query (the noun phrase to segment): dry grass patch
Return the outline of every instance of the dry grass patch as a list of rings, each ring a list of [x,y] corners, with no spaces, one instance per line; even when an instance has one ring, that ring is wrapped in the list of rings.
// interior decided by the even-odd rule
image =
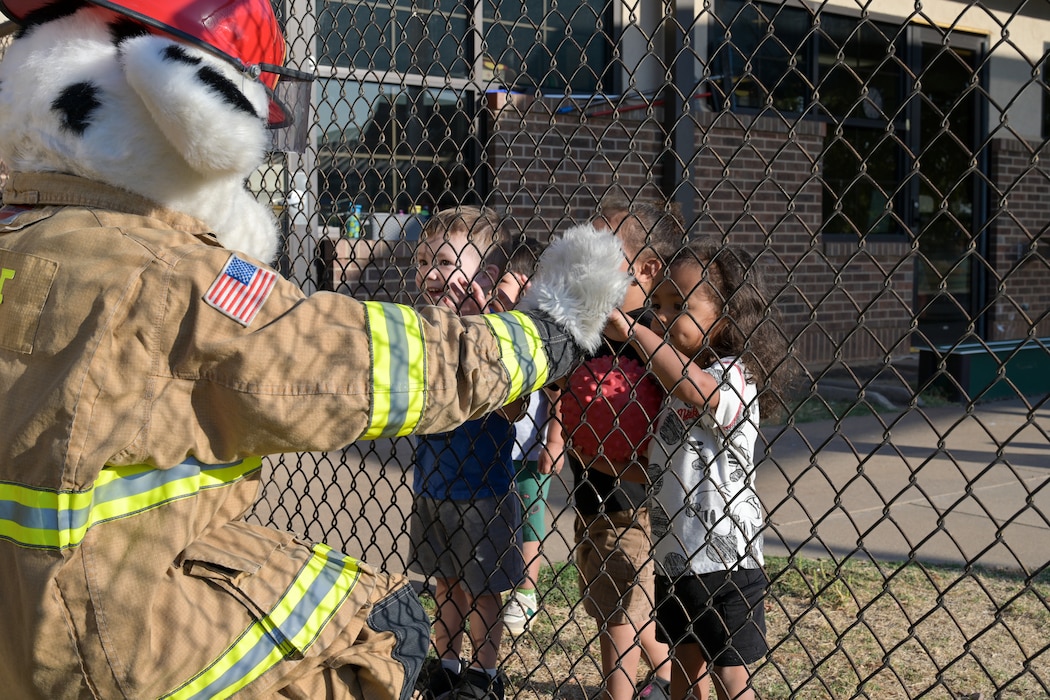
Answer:
[[[838,566],[822,561],[773,559],[767,568],[773,583],[767,609],[771,655],[756,669],[755,684],[762,698],[942,698],[952,700],[984,693],[985,698],[1050,698],[1050,663],[1045,626],[1050,616],[1050,576],[1031,579],[1009,573],[910,564],[906,565],[850,561]]]
[[[1031,578],[1018,574],[972,569],[848,561],[838,565],[825,561],[773,558],[766,564],[772,587],[766,605],[770,655],[753,669],[755,689],[761,699],[838,700],[843,698],[960,700],[975,697],[1027,700],[1050,697],[1050,572]],[[600,660],[596,626],[578,605],[575,571],[571,565],[556,571],[546,570],[541,584],[542,610],[529,632],[519,639],[504,638],[504,670],[509,678],[508,698],[584,700],[595,696],[600,686]]]

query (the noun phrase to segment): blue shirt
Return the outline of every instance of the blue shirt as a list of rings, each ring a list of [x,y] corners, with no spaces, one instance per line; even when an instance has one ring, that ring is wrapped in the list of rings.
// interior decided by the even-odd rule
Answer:
[[[514,425],[501,416],[492,414],[484,418],[466,422],[450,432],[419,436],[415,450],[413,487],[415,493],[438,499],[466,500],[478,498],[501,497],[509,493],[514,477],[511,454],[515,439]]]

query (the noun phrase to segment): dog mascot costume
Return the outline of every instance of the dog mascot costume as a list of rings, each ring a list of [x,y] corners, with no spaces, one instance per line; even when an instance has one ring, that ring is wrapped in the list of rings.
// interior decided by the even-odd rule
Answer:
[[[585,226],[553,243],[524,311],[463,318],[437,307],[411,308],[321,292],[308,297],[269,267],[279,242],[274,218],[243,186],[266,153],[267,126],[291,116],[271,90],[283,68],[284,41],[268,0],[7,1],[0,7],[21,26],[0,65],[0,156],[11,170],[0,212],[0,660],[0,695],[24,699],[287,697],[408,698],[428,644],[429,623],[404,575],[385,574],[325,546],[242,521],[260,491],[261,455],[336,449],[356,440],[443,431],[497,408],[567,373],[586,348],[597,344],[606,317],[627,287],[617,243]]]

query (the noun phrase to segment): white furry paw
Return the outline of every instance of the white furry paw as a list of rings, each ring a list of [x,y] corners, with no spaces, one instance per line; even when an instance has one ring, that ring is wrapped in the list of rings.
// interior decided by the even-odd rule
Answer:
[[[533,278],[531,288],[517,308],[525,311],[536,310],[544,313],[556,324],[570,334],[578,345],[591,354],[598,348],[609,314],[624,300],[631,278],[622,268],[624,255],[618,239],[607,230],[600,230],[589,224],[581,224],[571,228],[550,244],[540,257],[536,274]]]

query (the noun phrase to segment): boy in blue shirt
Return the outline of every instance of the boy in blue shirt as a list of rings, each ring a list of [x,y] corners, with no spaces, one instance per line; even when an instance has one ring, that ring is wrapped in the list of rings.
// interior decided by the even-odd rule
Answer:
[[[497,672],[502,631],[502,592],[516,588],[523,576],[519,501],[512,491],[514,473],[511,456],[515,433],[512,421],[520,410],[520,400],[482,419],[467,422],[450,432],[419,437],[415,452],[413,485],[415,496],[410,529],[413,554],[410,568],[435,580],[436,609],[432,641],[440,663],[426,678],[425,696],[430,699],[452,696],[504,700],[504,678]],[[417,284],[426,302],[454,309],[464,316],[483,312],[485,292],[477,279],[489,248],[506,244],[506,236],[496,213],[486,208],[461,207],[440,212],[428,220],[417,245],[415,259]],[[473,656],[466,668],[461,660],[464,633],[469,634]]]

